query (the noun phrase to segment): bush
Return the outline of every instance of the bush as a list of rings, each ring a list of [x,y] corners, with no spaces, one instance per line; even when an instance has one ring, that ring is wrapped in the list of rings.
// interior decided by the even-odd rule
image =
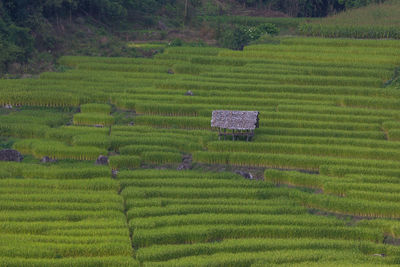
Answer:
[[[181,46],[183,45],[183,41],[181,39],[177,38],[173,40],[169,43],[169,46],[174,47]]]
[[[256,27],[251,27],[237,26],[223,30],[223,32],[219,39],[219,44],[223,47],[229,48],[235,50],[243,50],[244,46],[249,44],[252,41],[258,40],[261,36],[266,34],[269,35],[276,35],[279,33],[279,29],[275,25],[271,23],[266,23],[260,25]]]

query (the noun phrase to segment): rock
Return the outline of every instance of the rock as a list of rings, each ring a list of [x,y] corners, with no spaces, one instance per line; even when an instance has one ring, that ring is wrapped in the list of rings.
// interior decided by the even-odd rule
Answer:
[[[8,104],[4,105],[4,108],[7,109],[12,109],[13,107],[11,106],[13,105]]]
[[[100,155],[97,159],[95,163],[97,165],[108,165],[109,161],[107,156]]]
[[[174,71],[172,69],[168,69],[167,73],[170,74],[174,74]]]
[[[41,160],[40,162],[43,163],[48,163],[57,162],[57,160],[55,159],[53,159],[47,156],[44,156]]]
[[[189,90],[190,91],[188,91],[184,94],[187,96],[194,96],[194,93],[193,92]]]
[[[158,22],[158,29],[164,31],[165,31],[169,28],[165,25],[165,23],[160,20]]]
[[[0,150],[0,161],[12,161],[19,162],[23,160],[23,155],[22,157],[21,153],[16,150],[10,149],[3,149],[5,150]]]
[[[237,170],[237,171],[234,172],[239,175],[240,175],[245,178],[248,179],[253,179],[253,177],[251,173],[249,173]]]
[[[104,128],[104,126],[100,124],[95,124],[94,127],[99,128]]]
[[[192,169],[192,156],[189,154],[183,156],[182,163],[178,166],[177,170],[187,170]]]

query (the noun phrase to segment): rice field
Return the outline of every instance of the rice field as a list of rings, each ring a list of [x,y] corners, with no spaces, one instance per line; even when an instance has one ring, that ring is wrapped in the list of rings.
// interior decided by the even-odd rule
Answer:
[[[396,265],[400,263],[398,241],[400,237],[400,196],[400,91],[389,83],[400,64],[400,41],[308,38],[287,38],[278,43],[248,46],[242,52],[210,47],[171,47],[151,59],[131,58],[62,57],[60,63],[72,68],[65,72],[42,73],[38,79],[0,80],[0,105],[12,105],[12,109],[1,108],[0,137],[26,157],[22,162],[0,162],[0,266],[265,266],[276,265],[357,266]],[[260,112],[260,126],[251,142],[218,139],[218,132],[210,127],[211,113],[215,109],[238,110],[256,110]],[[248,179],[229,171],[243,168],[261,171],[262,177]],[[175,171],[188,154],[193,159],[193,170]],[[109,155],[108,165],[102,166],[93,164],[99,155]],[[44,156],[57,161],[52,163],[39,163]]]

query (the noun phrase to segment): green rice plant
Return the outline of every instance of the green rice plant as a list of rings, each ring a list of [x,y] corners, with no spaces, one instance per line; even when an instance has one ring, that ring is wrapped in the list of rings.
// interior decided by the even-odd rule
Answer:
[[[288,171],[284,171],[268,169],[264,173],[264,180],[272,182],[276,184],[286,184],[291,185],[308,187],[315,188],[323,188],[325,183],[331,180],[331,177],[319,175],[302,173],[298,172]]]
[[[169,227],[154,229],[138,229],[133,234],[133,244],[138,247],[144,247],[156,244],[177,244],[201,242],[232,238],[236,239],[245,237],[262,238],[301,238],[299,237],[314,238],[349,239],[372,241],[378,242],[383,240],[383,234],[378,230],[358,228],[334,227],[311,227],[313,228],[298,226],[257,225],[247,226],[217,225],[207,226],[190,226]],[[166,236],[164,232],[169,232]]]
[[[272,127],[263,127],[256,130],[256,135],[268,135],[291,136],[296,136],[319,137],[342,138],[351,138],[371,140],[385,140],[385,134],[381,131],[357,131],[337,130],[331,129],[327,130],[323,129],[310,129],[294,128]]]
[[[398,238],[400,235],[400,226],[398,221],[394,220],[388,220],[377,219],[373,220],[362,220],[357,223],[357,226],[365,227],[370,228],[381,228],[384,233],[388,234],[393,237]]]
[[[196,118],[190,117],[178,117],[146,116],[139,116],[135,118],[135,123],[138,125],[153,126],[167,128],[190,129],[210,129],[210,122],[209,118],[195,117]]]
[[[32,222],[43,221],[41,222],[50,221],[78,221],[88,219],[103,219],[108,218],[121,220],[123,221],[125,217],[123,213],[119,211],[106,210],[102,211],[87,211],[55,210],[45,211],[12,211],[2,212],[0,216],[0,221],[15,222],[23,221],[26,222]],[[127,232],[124,228],[122,232]],[[121,232],[121,230],[117,230]]]
[[[69,143],[72,143],[75,136],[88,135],[93,135],[97,136],[98,135],[107,136],[109,133],[109,129],[105,128],[93,127],[68,126],[67,126],[62,126],[58,128],[52,128],[47,130],[45,136],[46,138],[54,140],[61,141]]]
[[[364,116],[368,117],[375,116],[393,118],[398,118],[398,112],[395,110],[385,110],[381,109],[377,110],[376,109],[360,108],[352,107],[351,109],[343,107],[333,106],[321,106],[311,105],[307,106],[293,105],[280,105],[277,107],[277,111],[282,112],[290,112],[320,114],[340,115],[359,116]]]
[[[198,55],[217,56],[219,52],[225,50],[220,48],[214,47],[171,47],[167,49],[166,49],[165,53],[168,54],[183,54]]]
[[[383,26],[377,25],[363,26],[357,25],[353,26],[347,25],[333,25],[311,24],[301,24],[299,28],[300,33],[307,36],[314,36],[335,38],[339,37],[350,38],[355,38],[376,39],[385,38],[400,39],[400,32],[397,27],[393,26]]]
[[[169,152],[178,153],[179,151],[177,148],[171,147],[158,146],[148,145],[129,145],[127,146],[121,147],[119,150],[121,155],[140,155],[145,152],[149,151],[150,152]]]
[[[346,176],[345,174],[343,181],[346,182],[351,182],[370,183],[375,183],[379,184],[382,183],[391,183],[396,184],[400,183],[400,179],[398,177],[392,176],[369,175],[355,174],[347,174]]]
[[[129,220],[139,217],[152,217],[156,216],[179,215],[196,214],[207,213],[230,214],[232,213],[237,214],[268,214],[272,215],[277,214],[304,214],[306,210],[302,207],[296,206],[271,206],[267,207],[257,206],[256,207],[239,205],[176,205],[171,205],[166,207],[152,207],[136,208],[132,208],[127,212],[127,216]]]
[[[315,46],[322,47],[320,46],[337,47],[358,47],[363,48],[361,47],[382,48],[394,48],[399,49],[399,44],[397,40],[378,40],[374,39],[364,40],[360,40],[352,38],[340,38],[334,39],[315,37],[317,38],[301,37],[292,38],[282,38],[281,41],[282,44],[291,45],[306,45]]]
[[[7,114],[7,116],[0,116],[0,124],[16,123],[27,124],[31,125],[32,124],[38,124],[46,125],[51,127],[55,127],[67,123],[71,116],[67,113],[62,113],[55,109],[49,111],[45,110],[39,110],[30,108]]]
[[[49,126],[39,124],[21,123],[1,123],[0,126],[0,135],[3,136],[25,138],[43,138],[48,130],[50,130]]]
[[[278,120],[276,119],[287,120],[295,120],[293,119],[304,121],[326,122],[345,123],[351,122],[358,123],[374,124],[378,123],[380,124],[388,118],[383,117],[373,116],[369,116],[339,115],[321,114],[301,113],[283,112],[279,111],[279,106],[277,107],[278,112],[274,111],[275,112],[267,112],[269,111],[261,112],[260,110],[260,118],[265,119],[263,118]]]
[[[278,83],[282,84],[313,85],[325,85],[352,86],[378,87],[382,87],[382,79],[377,78],[365,77],[327,76],[308,75],[282,74],[253,74],[243,73],[245,74],[237,73],[217,72],[213,71],[215,72],[202,73],[201,76],[217,78],[239,78],[253,80],[259,80]],[[198,74],[200,71],[198,69]]]
[[[71,107],[78,106],[84,101],[82,96],[78,95],[73,95],[70,93],[42,91],[37,90],[33,91],[17,91],[13,91],[7,92],[2,93],[0,100],[0,105],[5,105],[9,104],[13,106],[28,106],[51,107]]]
[[[149,179],[158,178],[156,179],[163,178],[194,178],[199,179],[203,178],[208,179],[238,179],[242,177],[236,174],[229,172],[214,172],[196,171],[190,170],[192,171],[185,171],[165,170],[161,170],[152,169],[148,170],[137,170],[134,172],[126,171],[122,171],[118,173],[118,179]]]
[[[393,129],[388,131],[388,139],[391,141],[400,141],[400,129]]]
[[[381,79],[381,81],[388,81],[393,75],[393,71],[388,69],[375,69],[361,68],[359,65],[352,68],[345,66],[341,67],[331,66],[307,66],[307,64],[301,65],[301,62],[295,62],[295,64],[289,64],[286,62],[272,61],[270,62],[255,64],[248,64],[242,67],[235,67],[227,68],[215,67],[215,70],[219,72],[239,73],[260,74],[283,74],[306,75],[305,74],[322,76],[323,75],[329,76],[360,77],[372,77]],[[386,50],[381,53],[386,54],[390,51]],[[292,49],[295,47],[292,46],[287,49]],[[352,50],[351,53],[359,50]],[[337,49],[334,50],[338,53]]]
[[[173,68],[174,73],[180,74],[184,74],[197,75],[206,70],[210,70],[205,67],[199,64],[181,63],[177,63],[179,64],[174,64],[172,70]]]
[[[85,104],[80,106],[80,109],[82,113],[87,113],[110,114],[111,112],[111,106],[110,106],[106,104],[97,104],[94,103],[90,104]]]
[[[332,176],[344,177],[344,176],[356,174],[359,175],[375,175],[385,177],[396,177],[400,178],[400,171],[396,168],[380,168],[354,166],[327,165],[321,165],[319,169],[321,174]]]
[[[38,194],[34,193],[28,194],[4,194],[0,197],[1,201],[8,201],[43,202],[78,202],[82,201],[86,203],[118,203],[123,204],[123,198],[112,191],[106,192],[99,192],[91,191],[90,194],[83,192],[74,191],[70,190],[66,190],[65,192],[54,192],[46,194]],[[52,222],[51,225],[56,224],[55,228],[69,227],[67,223],[59,222]],[[125,227],[124,223],[117,221],[111,222],[105,221],[101,223],[109,225],[116,223],[122,224],[121,228]],[[82,224],[93,224],[93,221],[83,221]],[[32,228],[36,227],[32,224]],[[14,229],[18,229],[17,225]],[[76,224],[73,222],[72,226]]]
[[[136,168],[140,167],[141,162],[141,158],[137,156],[114,156],[109,158],[109,164],[111,167],[111,168],[115,170],[116,169],[128,168],[128,169],[132,168]]]
[[[90,134],[81,135],[77,135],[73,136],[72,140],[72,144],[75,146],[88,146],[101,148],[107,150],[111,148],[112,144],[111,138],[110,137],[103,134],[92,134],[88,133]]]
[[[100,113],[78,113],[80,114],[75,114],[73,120],[74,125],[93,125],[110,126],[114,124],[115,123],[115,119],[113,116],[107,115]]]
[[[375,258],[361,254],[356,254],[353,250],[348,251],[307,249],[297,249],[295,254],[291,249],[287,250],[282,250],[235,253],[216,253],[212,255],[204,256],[205,255],[184,257],[168,261],[165,263],[161,262],[150,262],[145,265],[149,267],[170,266],[188,266],[192,267],[197,266],[264,266],[279,265],[288,266],[293,265],[293,261],[299,266],[319,266],[322,264],[329,267],[338,266],[345,266],[352,265],[360,267],[363,266],[374,266],[387,261]]]
[[[137,198],[178,198],[182,199],[219,198],[225,198],[232,199],[236,198],[257,199],[269,199],[275,197],[280,197],[288,192],[277,189],[265,188],[266,187],[273,187],[273,183],[266,186],[258,190],[254,188],[245,188],[241,189],[235,188],[181,188],[169,187],[161,188],[153,187],[147,188],[143,187],[139,188],[129,187],[124,188],[121,194],[124,198],[128,198],[133,195]],[[195,207],[187,206],[188,211],[195,209]],[[154,212],[161,212],[163,211],[157,208]],[[171,209],[171,212],[176,212],[176,210]],[[150,213],[144,210],[146,214]]]
[[[35,248],[33,251],[28,248],[33,244],[22,245],[18,246],[18,250],[16,244],[11,244],[7,247],[4,247],[1,252],[2,256],[19,258],[18,257],[32,258],[36,257],[41,258],[56,258],[60,256],[64,258],[73,257],[100,257],[105,255],[110,256],[130,256],[129,243],[121,244],[113,243],[115,244],[98,244],[98,246],[94,246],[91,244],[87,245],[73,244],[61,244],[57,245],[53,244],[34,244]]]
[[[80,70],[90,70],[94,71],[101,70],[109,71],[124,72],[138,72],[163,73],[167,73],[168,70],[168,66],[162,65],[143,65],[139,64],[135,65],[123,64],[107,64],[91,62],[89,63],[80,63],[77,65],[77,69]]]
[[[385,193],[375,192],[362,191],[354,190],[350,190],[346,191],[346,196],[353,199],[358,199],[362,200],[363,199],[373,201],[377,201],[398,202],[400,198],[398,193],[393,193],[383,192]]]
[[[375,46],[360,46],[361,42],[355,43],[356,42],[349,43],[345,46],[340,46],[340,41],[343,41],[345,39],[337,39],[333,41],[331,46],[318,45],[325,39],[319,38],[309,38],[314,40],[314,45],[306,44],[301,44],[301,42],[294,45],[291,43],[290,38],[282,38],[280,45],[270,44],[262,44],[247,46],[244,49],[244,51],[257,51],[262,52],[266,51],[275,52],[314,52],[320,54],[324,53],[333,54],[341,52],[342,56],[344,54],[350,54],[373,55],[381,55],[385,56],[390,55],[396,56],[400,55],[400,50],[398,46],[389,48],[384,46],[380,47],[377,42]],[[382,40],[380,43],[386,44]],[[293,43],[293,37],[292,40]]]
[[[72,66],[74,67],[80,63],[90,63],[95,62],[93,63],[114,64],[135,64],[150,65],[154,64],[154,60],[146,58],[140,58],[118,57],[106,57],[84,56],[64,56],[59,59],[59,63],[63,65]],[[164,64],[169,65],[165,62],[158,62],[158,64]]]
[[[30,190],[34,193],[35,189],[43,189],[48,192],[48,191],[63,190],[75,190],[108,191],[117,192],[119,188],[119,183],[108,178],[103,178],[83,179],[65,179],[61,180],[55,179],[42,179],[38,178],[34,179],[17,179],[1,179],[0,183],[4,191],[17,192],[19,188],[24,189]]]
[[[5,211],[18,211],[27,210],[31,211],[38,210],[36,211],[45,210],[72,210],[76,211],[81,210],[94,211],[99,210],[97,211],[104,210],[111,210],[123,212],[123,206],[119,203],[98,203],[100,204],[92,203],[63,203],[65,202],[59,203],[54,203],[42,202],[36,201],[31,203],[27,203],[26,201],[3,201],[0,204],[0,210]]]
[[[196,64],[209,65],[236,66],[242,66],[246,65],[247,61],[242,59],[234,58],[221,57],[207,56],[193,56],[189,59],[191,64]]]
[[[368,191],[373,192],[377,192],[398,193],[400,190],[400,186],[397,184],[383,183],[385,184],[367,183],[361,183],[363,184],[357,183],[347,182],[343,183],[339,182],[328,182],[323,185],[324,192],[341,196],[346,196],[346,192],[349,190]]]
[[[167,179],[163,178],[141,179],[128,179],[120,180],[120,184],[124,189],[126,186],[147,187],[155,187],[157,186],[189,188],[193,187],[200,188],[238,188],[236,187],[245,188],[269,188],[272,186],[270,184],[260,181],[249,181],[242,179],[234,179],[236,180],[228,179],[222,179],[220,180],[204,178],[191,178],[169,178]]]
[[[355,166],[367,168],[397,168],[398,163],[389,161],[357,159],[344,159],[333,157],[324,157],[312,156],[294,155],[278,154],[244,153],[238,152],[233,154],[229,152],[202,152],[201,151],[193,153],[193,157],[194,161],[203,163],[214,164],[225,164],[241,166],[252,166],[289,169],[299,169],[317,171],[319,170],[319,166],[332,164],[333,165]]]
[[[297,52],[274,51],[273,53],[269,51],[235,51],[231,50],[229,51],[221,51],[219,55],[221,57],[231,57],[245,59],[249,63],[260,62],[264,59],[273,59],[278,60],[282,62],[289,60],[290,61],[299,61],[322,62],[346,63],[348,64],[354,61],[358,63],[364,63],[369,65],[380,64],[393,67],[395,67],[399,60],[394,57],[389,55],[366,55],[331,53],[314,53],[313,51]]]
[[[3,238],[2,240],[10,242],[14,242],[17,240],[20,242],[32,243],[39,242],[51,242],[55,244],[79,244],[108,243],[129,242],[126,237],[122,236],[98,236],[92,237],[94,236],[89,236],[82,238],[83,237],[69,236],[43,235],[9,234],[3,234]],[[103,219],[93,219],[96,220],[105,220]],[[34,224],[36,223],[31,223]]]
[[[320,122],[293,120],[269,119],[264,119],[260,122],[260,126],[264,126],[282,128],[298,128],[321,129],[332,129],[337,130],[360,131],[377,131],[381,129],[381,127],[379,124],[361,123],[350,123],[340,122],[342,123],[334,122]]]
[[[343,226],[346,224],[342,221],[329,219],[324,220],[324,219],[319,220],[312,216],[302,215],[274,215],[250,214],[252,215],[243,214],[239,215],[235,214],[193,214],[184,216],[176,215],[148,218],[138,218],[130,221],[130,227],[133,232],[139,229],[153,229],[161,227],[172,226],[201,225],[210,225],[227,224],[247,226],[254,225],[277,225],[310,226],[310,227],[317,226]]]
[[[32,154],[33,152],[33,145],[38,142],[37,141],[36,139],[26,139],[18,141],[13,144],[13,149],[17,150],[18,151],[23,154]]]
[[[355,97],[346,96],[341,99],[337,104],[341,106],[350,107],[357,107],[368,108],[381,109],[398,110],[400,107],[399,102],[400,104],[399,100],[395,99],[380,98],[360,97],[359,96]]]
[[[290,136],[268,135],[256,135],[253,140],[257,143],[261,143],[265,142],[272,143],[282,143],[293,144],[326,145],[333,146],[339,145],[349,147],[369,148],[380,149],[386,149],[395,150],[400,148],[400,143],[394,142],[387,142],[387,140],[378,140],[349,138],[344,138],[318,137],[296,136]]]
[[[143,145],[160,146],[174,148],[178,149],[181,151],[193,151],[202,150],[203,148],[199,141],[197,142],[192,142],[182,139],[190,139],[189,137],[181,138],[177,134],[174,138],[174,136],[165,136],[165,137],[158,135],[154,135],[154,137],[150,134],[142,136],[126,136],[128,137],[120,136],[111,136],[111,145],[112,149],[117,150],[121,147],[132,145]]]
[[[397,203],[392,203],[376,201],[370,201],[363,199],[362,200],[351,198],[346,198],[321,194],[313,194],[303,193],[299,192],[293,192],[292,197],[308,208],[313,208],[331,212],[336,213],[358,216],[374,217],[385,218],[399,218],[399,208]]]
[[[328,239],[310,239],[306,238],[296,239],[282,239],[278,238],[274,239],[255,238],[244,238],[242,239],[227,239],[212,243],[207,242],[203,243],[186,244],[170,246],[166,245],[156,245],[148,247],[140,248],[137,253],[137,259],[142,262],[149,261],[163,261],[197,255],[211,255],[215,253],[227,252],[232,253],[264,251],[276,251],[286,249],[290,250],[307,249],[332,249],[340,251],[350,249],[364,254],[381,253],[391,255],[391,247],[367,241],[334,240]],[[362,223],[360,226],[364,226]]]
[[[76,179],[89,178],[106,177],[110,175],[110,171],[108,167],[98,166],[93,167],[75,168],[66,167],[66,168],[53,167],[49,167],[29,166],[29,167],[25,165],[22,169],[22,176],[25,178],[34,178],[39,177],[45,179]]]
[[[165,198],[127,198],[126,203],[127,207],[131,208],[148,207],[163,207],[169,205],[180,205],[184,204],[189,205],[234,205],[257,206],[274,206],[293,205],[296,203],[292,200],[289,200],[288,198],[290,191],[286,188],[283,187],[278,190],[274,190],[272,194],[268,196],[272,199],[244,199],[222,198],[211,198],[203,199],[205,198],[193,199]],[[123,182],[128,183],[125,179]]]
[[[101,265],[113,267],[121,266],[134,267],[140,266],[136,260],[129,256],[105,256],[101,256],[93,257],[76,257],[54,258],[32,258],[10,257],[0,257],[0,264],[3,266],[29,266],[38,267],[67,266],[101,266]]]
[[[108,151],[94,147],[76,146],[78,147],[70,147],[58,142],[51,143],[47,142],[41,142],[33,145],[33,155],[38,158],[42,158],[46,156],[57,159],[64,159],[87,160],[93,160],[97,159],[99,155],[106,155]]]
[[[336,146],[328,145],[293,144],[281,143],[254,143],[248,144],[248,143],[216,141],[217,142],[209,142],[207,146],[209,151],[222,152],[239,152],[262,153],[290,154],[320,156],[331,156],[341,158],[358,158],[384,160],[398,160],[400,154],[397,150],[393,150],[347,146],[335,145]]]
[[[150,152],[143,152],[141,156],[143,160],[143,162],[147,163],[156,164],[161,164],[178,163],[182,162],[182,154],[178,152],[154,152],[148,151]]]
[[[20,141],[15,143],[14,146],[16,149],[20,149],[26,153],[31,154],[37,158],[41,159],[46,156],[55,159],[63,159],[86,160],[92,160],[96,159],[100,155],[106,155],[108,151],[94,147],[81,147],[77,146],[77,147],[68,146],[63,143],[56,141],[46,141],[35,139],[28,139],[25,141]]]
[[[147,114],[154,115],[152,114],[167,116],[198,116],[199,110],[199,108],[195,106],[191,105],[184,106],[182,105],[176,106],[178,105],[172,104],[162,104],[155,102],[149,102],[145,101],[147,102],[143,102],[137,103],[135,105],[135,111],[139,114]]]

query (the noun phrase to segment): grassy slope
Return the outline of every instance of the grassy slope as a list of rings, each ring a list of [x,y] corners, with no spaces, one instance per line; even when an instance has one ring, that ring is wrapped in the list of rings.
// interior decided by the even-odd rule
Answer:
[[[334,25],[344,25],[348,26],[361,25],[367,26],[368,25],[396,26],[400,26],[400,1],[396,0],[392,1],[388,1],[382,4],[374,4],[364,7],[356,9],[352,9],[339,14],[315,21],[315,23],[321,24]]]

